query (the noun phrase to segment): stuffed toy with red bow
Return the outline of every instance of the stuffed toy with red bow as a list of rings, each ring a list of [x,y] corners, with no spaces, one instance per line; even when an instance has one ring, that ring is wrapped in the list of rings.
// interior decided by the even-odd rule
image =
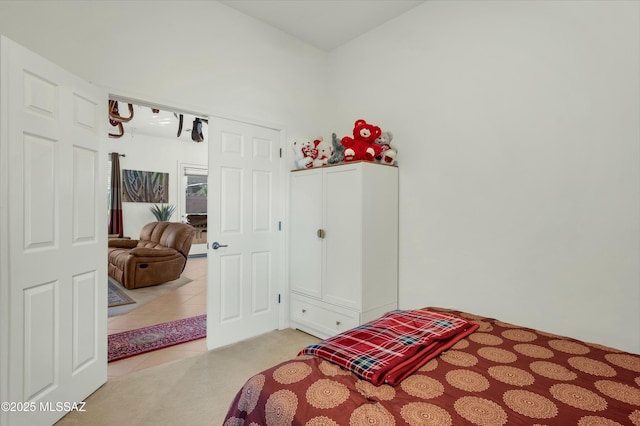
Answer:
[[[396,160],[397,154],[397,149],[391,145],[391,141],[393,138],[393,133],[390,131],[383,131],[379,137],[375,141],[382,149],[381,153],[376,157],[376,162],[390,165],[394,165],[398,162]]]
[[[344,147],[344,161],[347,162],[361,160],[374,161],[376,157],[382,153],[382,147],[374,142],[381,135],[381,131],[380,127],[368,123],[364,120],[360,119],[354,123],[353,138],[348,136],[343,137],[341,142]]]
[[[312,166],[317,167],[327,165],[329,160],[334,154],[334,149],[331,143],[324,141],[322,137],[320,137],[314,141],[315,145],[318,154]]]
[[[292,145],[295,155],[296,166],[300,169],[316,167],[327,164],[328,158],[330,158],[333,152],[331,145],[327,143],[323,143],[323,138],[320,137],[312,141],[308,139],[301,139],[293,141]]]

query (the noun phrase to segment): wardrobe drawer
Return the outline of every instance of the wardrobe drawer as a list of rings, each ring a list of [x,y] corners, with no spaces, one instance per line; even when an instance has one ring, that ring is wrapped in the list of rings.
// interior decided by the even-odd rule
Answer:
[[[293,293],[291,296],[291,321],[293,326],[318,337],[325,338],[335,335],[359,325],[360,323],[360,313],[310,298]]]

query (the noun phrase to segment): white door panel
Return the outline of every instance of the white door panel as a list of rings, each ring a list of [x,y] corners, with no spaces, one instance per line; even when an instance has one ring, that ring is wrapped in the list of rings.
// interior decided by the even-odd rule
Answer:
[[[0,305],[3,334],[0,341],[0,363],[3,382],[0,392],[0,401],[45,404],[81,401],[106,381],[106,196],[106,157],[104,124],[107,111],[107,94],[3,37],[0,42],[0,62],[2,77],[0,116],[1,174],[3,192],[1,198],[0,223],[2,286]],[[53,410],[0,413],[1,425],[51,424],[66,413]]]
[[[323,298],[328,302],[356,309],[361,309],[361,287],[358,283],[362,283],[362,225],[363,217],[369,213],[364,210],[362,199],[362,175],[359,167],[344,167],[327,169],[325,176],[324,194],[323,194],[327,235],[324,249],[325,269]],[[344,262],[344,253],[349,253],[350,262]]]
[[[221,182],[219,183],[220,187],[220,220],[219,237],[229,237],[235,235],[240,235],[243,231],[243,223],[242,219],[243,211],[243,201],[242,197],[243,191],[243,170],[239,168],[222,167],[220,171]]]
[[[220,243],[220,248],[209,250],[208,299],[208,331],[207,342],[210,349],[251,337],[278,328],[280,311],[278,301],[278,293],[281,285],[282,239],[278,225],[281,210],[280,131],[252,124],[218,118],[209,118],[209,157],[210,170],[208,188],[209,244]]]
[[[323,274],[322,261],[322,246],[323,239],[321,232],[327,227],[323,220],[322,202],[323,174],[321,168],[300,172],[291,173],[290,182],[290,210],[292,214],[297,215],[290,225],[290,282],[291,290],[318,298],[322,298],[322,278]]]

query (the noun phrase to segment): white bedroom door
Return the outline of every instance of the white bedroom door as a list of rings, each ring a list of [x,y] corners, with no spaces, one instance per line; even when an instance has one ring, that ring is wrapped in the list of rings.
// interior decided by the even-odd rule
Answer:
[[[0,401],[14,405],[2,410],[0,421],[3,425],[51,425],[72,408],[80,408],[84,399],[106,381],[106,320],[107,273],[106,268],[106,177],[105,122],[108,98],[106,93],[3,37],[0,41],[0,194],[0,371],[2,378]]]
[[[209,159],[208,236],[209,248],[208,252],[207,329],[207,346],[211,349],[232,343],[276,329],[279,325],[279,292],[282,275],[282,239],[279,225],[282,200],[281,180],[280,131],[238,121],[211,117],[209,121]]]

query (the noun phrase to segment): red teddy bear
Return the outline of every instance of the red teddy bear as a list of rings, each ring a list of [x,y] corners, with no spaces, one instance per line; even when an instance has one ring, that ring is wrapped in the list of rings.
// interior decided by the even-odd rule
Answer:
[[[381,134],[381,129],[377,126],[369,124],[364,120],[360,119],[355,122],[353,132],[353,138],[346,136],[342,138],[341,142],[344,147],[344,162],[361,160],[374,161],[376,156],[380,155],[382,151],[382,147],[374,142]]]

